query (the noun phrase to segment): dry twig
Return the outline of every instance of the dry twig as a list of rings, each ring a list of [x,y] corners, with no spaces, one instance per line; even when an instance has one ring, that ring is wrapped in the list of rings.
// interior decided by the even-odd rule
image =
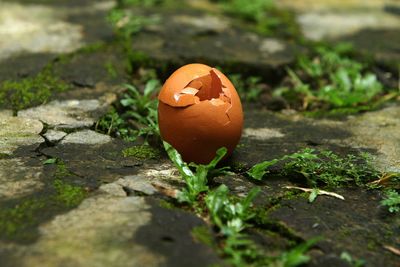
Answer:
[[[346,200],[345,199],[343,196],[333,192],[323,191],[325,190],[319,190],[318,188],[318,195],[326,195],[331,196],[342,200]],[[285,186],[285,188],[290,189],[294,189],[301,190],[305,192],[309,192],[310,193],[314,191],[316,189],[306,188],[299,187],[293,186]]]

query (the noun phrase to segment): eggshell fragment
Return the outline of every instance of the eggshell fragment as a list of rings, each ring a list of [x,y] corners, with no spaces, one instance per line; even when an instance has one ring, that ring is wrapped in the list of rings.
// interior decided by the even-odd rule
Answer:
[[[202,64],[190,64],[182,67],[174,72],[167,80],[163,86],[158,97],[159,101],[158,113],[159,119],[159,126],[162,139],[171,144],[182,156],[185,161],[206,164],[210,162],[215,156],[216,151],[221,147],[225,147],[229,150],[227,155],[231,154],[238,143],[240,139],[243,125],[243,114],[240,99],[234,87],[227,77],[216,69]]]

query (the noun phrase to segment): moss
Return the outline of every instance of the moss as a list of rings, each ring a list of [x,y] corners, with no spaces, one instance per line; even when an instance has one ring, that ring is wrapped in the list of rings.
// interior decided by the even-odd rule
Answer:
[[[73,176],[73,173],[70,172],[66,166],[65,162],[57,158],[56,165],[56,169],[54,175],[54,179],[53,186],[55,190],[54,201],[60,204],[64,205],[68,207],[72,207],[76,206],[85,198],[86,194],[85,190],[79,186],[72,185],[64,181],[66,177]]]
[[[78,186],[71,185],[61,180],[55,180],[53,184],[56,191],[55,200],[55,201],[64,205],[68,207],[74,207],[78,205],[86,196],[86,192],[85,191],[82,187]]]
[[[143,145],[139,146],[135,146],[127,148],[123,150],[122,151],[123,156],[126,157],[133,157],[137,159],[143,160],[148,159],[158,159],[160,156],[160,151],[157,149],[147,145]]]
[[[369,111],[373,111],[378,109],[387,101],[384,99],[380,99],[376,101],[376,102],[359,106],[352,107],[340,108],[328,110],[321,110],[307,111],[303,112],[304,115],[311,118],[340,118],[345,116],[357,114],[361,112]]]
[[[371,251],[375,251],[378,247],[379,245],[375,242],[377,241],[371,240],[369,240],[367,244],[367,249]]]
[[[293,229],[291,228],[283,222],[279,221],[271,220],[268,215],[269,211],[268,209],[263,208],[259,208],[256,210],[256,214],[253,219],[251,223],[257,227],[259,229],[263,231],[267,230],[275,233],[287,239],[292,242],[299,243],[303,241],[299,234]]]
[[[214,238],[210,230],[207,226],[197,226],[193,228],[192,227],[191,233],[192,237],[198,242],[202,243],[208,246],[212,247],[215,245],[214,242]]]
[[[0,159],[4,159],[9,157],[10,155],[9,154],[0,152]]]
[[[54,73],[50,65],[47,66],[35,76],[25,78],[19,81],[11,80],[7,80],[0,84],[0,106],[4,106],[12,108],[16,112],[19,110],[47,102],[53,93],[66,91],[71,87],[58,78]]]
[[[109,61],[104,64],[104,68],[105,68],[110,78],[116,78],[118,75],[117,71],[115,67],[112,62],[109,62]]]
[[[177,207],[172,203],[165,200],[160,200],[159,203],[160,206],[166,209],[171,209],[169,210],[177,209]]]
[[[36,234],[28,229],[37,224],[38,218],[37,214],[46,207],[46,200],[40,199],[28,199],[21,202],[13,206],[8,208],[4,208],[0,209],[0,237],[7,239],[31,239]]]
[[[29,241],[34,239],[38,234],[35,228],[42,221],[49,217],[52,213],[61,211],[67,209],[77,206],[86,196],[86,192],[80,187],[70,185],[57,179],[54,184],[55,193],[44,196],[25,199],[18,203],[5,208],[0,209],[0,238],[8,240],[22,240]]]
[[[67,168],[63,160],[57,159],[56,162],[56,170],[54,175],[55,179],[60,179],[64,177],[72,175],[71,174],[71,173]]]

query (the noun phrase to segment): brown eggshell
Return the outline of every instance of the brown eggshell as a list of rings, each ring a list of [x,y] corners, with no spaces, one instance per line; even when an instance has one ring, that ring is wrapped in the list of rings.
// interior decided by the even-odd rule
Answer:
[[[159,104],[158,111],[160,132],[162,139],[171,144],[182,156],[185,161],[206,164],[210,162],[215,156],[216,151],[221,147],[226,147],[230,155],[240,140],[243,123],[243,114],[240,99],[234,87],[227,77],[217,70],[202,64],[189,64],[175,71],[165,83],[159,95]]]

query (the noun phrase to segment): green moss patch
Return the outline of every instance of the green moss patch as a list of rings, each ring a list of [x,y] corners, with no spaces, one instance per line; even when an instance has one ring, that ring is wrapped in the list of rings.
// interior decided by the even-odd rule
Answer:
[[[76,206],[85,198],[86,194],[85,190],[82,187],[69,184],[61,180],[55,180],[53,184],[56,191],[56,196],[55,194],[54,199],[57,203],[61,203],[64,205],[68,207],[72,207]]]
[[[36,234],[29,230],[32,227],[36,225],[38,220],[37,216],[41,211],[45,209],[47,203],[42,199],[28,199],[11,207],[7,208],[2,208],[0,211],[0,237],[3,239],[27,239],[29,240],[35,237]]]
[[[143,145],[139,146],[135,146],[127,148],[123,150],[122,151],[123,156],[126,157],[133,157],[137,159],[143,160],[148,159],[158,159],[160,156],[160,151],[157,149],[147,145]]]
[[[69,85],[64,82],[52,71],[51,67],[47,66],[35,76],[25,78],[19,81],[11,80],[7,80],[0,84],[0,106],[3,106],[11,108],[16,112],[16,111],[36,105],[42,104],[48,101],[51,96],[55,93],[65,91],[69,89]]]

